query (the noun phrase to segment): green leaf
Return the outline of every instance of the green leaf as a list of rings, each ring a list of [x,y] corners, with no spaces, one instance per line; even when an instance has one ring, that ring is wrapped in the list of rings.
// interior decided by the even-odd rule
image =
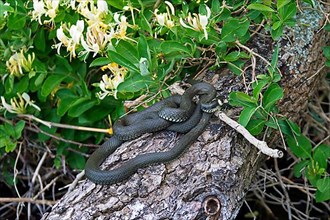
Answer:
[[[324,30],[330,32],[330,24],[328,23],[324,26]]]
[[[322,192],[319,190],[316,191],[315,196],[316,202],[323,202],[329,200],[330,200],[330,188],[326,188],[324,192]]]
[[[124,40],[121,40],[116,44],[115,48],[117,53],[120,53],[121,56],[127,60],[128,60],[134,64],[139,62],[139,58],[137,48],[134,46],[129,42]]]
[[[280,78],[281,77],[280,74],[277,69],[279,49],[279,45],[278,44],[275,48],[274,52],[272,56],[271,66],[269,67],[268,68],[268,72],[270,73],[271,77],[273,80],[274,82],[274,78],[275,78],[277,74]]]
[[[6,94],[10,94],[13,90],[14,86],[14,79],[15,79],[14,75],[8,75],[10,76],[6,77],[5,81],[5,85],[3,86],[5,86],[5,90]]]
[[[117,87],[118,92],[119,92],[123,94],[128,93],[140,92],[146,90],[147,88],[154,87],[158,86],[158,85],[157,81],[154,81],[151,77],[147,76],[144,77],[136,74],[136,75],[127,79],[123,82]]]
[[[89,66],[89,67],[102,66],[106,65],[112,62],[111,61],[109,58],[105,57],[99,57],[95,59],[94,59]]]
[[[74,169],[80,169],[78,170],[84,169],[85,165],[85,158],[81,155],[76,153],[70,152],[71,153],[67,156],[66,160],[69,164],[70,167]]]
[[[266,122],[265,120],[259,119],[251,119],[247,125],[246,128],[252,135],[257,135],[261,133],[263,129]]]
[[[275,22],[272,24],[272,30],[276,30],[280,27],[283,26],[283,22],[284,21],[280,20]]]
[[[45,52],[46,48],[46,45],[45,32],[43,28],[41,28],[36,34],[34,41],[34,46],[35,44],[36,49],[42,52]]]
[[[9,152],[13,152],[16,148],[17,142],[15,141],[11,141],[10,139],[10,141],[6,143],[5,151],[8,153]]]
[[[267,112],[271,110],[271,109],[277,101],[283,98],[283,89],[276,83],[272,83],[265,92],[263,97],[262,104],[264,108]]]
[[[323,54],[329,61],[330,59],[330,46],[324,46],[323,49]]]
[[[4,125],[4,130],[7,135],[13,137],[15,137],[15,130],[13,125],[11,124],[6,122]]]
[[[75,102],[73,103],[71,108],[68,111],[68,115],[71,117],[78,117],[85,112],[90,109],[95,105],[96,105],[97,101],[98,100],[90,100],[87,98],[80,98]]]
[[[239,123],[243,126],[245,127],[249,122],[251,118],[257,109],[256,107],[245,107],[241,113],[239,119]]]
[[[7,27],[12,30],[20,30],[24,28],[26,21],[26,16],[25,14],[15,13],[11,13],[13,14],[9,14],[7,22]]]
[[[56,74],[58,75],[51,75],[48,77],[47,78],[43,84],[41,90],[41,94],[43,97],[47,97],[63,80],[68,76],[64,75],[60,75]]]
[[[63,116],[67,111],[70,107],[71,108],[75,101],[79,99],[71,90],[67,89],[60,89],[59,91],[58,89],[57,95],[59,100],[58,102],[57,113],[59,116]]]
[[[257,3],[253,3],[249,5],[248,5],[247,9],[253,9],[258,11],[267,12],[275,12],[272,8],[263,4]]]
[[[56,61],[56,67],[54,72],[62,74],[68,74],[68,72],[72,72],[73,70],[72,66],[71,65],[68,60],[68,59],[65,58],[61,56],[56,54],[56,58],[55,63]]]
[[[278,40],[282,35],[284,29],[284,25],[283,24],[279,26],[276,30],[272,29],[271,30],[271,35],[274,40]]]
[[[324,168],[325,170],[327,169],[328,161],[330,157],[330,146],[325,144],[320,144],[314,151],[313,158],[318,164],[320,168]]]
[[[136,22],[138,22],[138,26],[143,30],[148,32],[151,37],[153,34],[152,26],[151,25],[147,19],[144,14],[140,13],[139,12],[140,19]],[[145,35],[140,35],[140,37],[143,36]]]
[[[247,32],[250,24],[248,20],[246,20],[230,19],[229,21],[225,22],[221,32],[221,40],[225,42],[232,42],[236,41],[236,39],[244,36]]]
[[[60,116],[63,116],[68,110],[69,109],[71,108],[73,104],[77,99],[78,97],[71,97],[67,98],[64,98],[60,100],[58,106],[57,110],[57,114]]]
[[[301,136],[301,131],[299,126],[295,123],[292,121],[288,119],[285,119],[290,128],[292,133],[299,136],[300,134]]]
[[[21,78],[20,78],[19,82],[15,84],[16,92],[22,94],[22,93],[27,91],[29,86],[29,77],[26,75],[24,76]]]
[[[139,73],[139,68],[133,63],[129,60],[124,57],[118,53],[114,51],[110,50],[109,49],[108,53],[111,60],[116,63],[127,68],[131,71],[138,73]],[[138,65],[138,61],[136,64]]]
[[[138,48],[138,53],[140,58],[144,58],[143,57],[147,59],[149,63],[151,61],[151,57],[150,50],[148,43],[145,36],[143,35],[139,37],[138,46],[137,44]]]
[[[289,21],[291,19],[296,15],[297,9],[296,4],[297,3],[293,2],[287,5],[284,6],[286,7],[282,7],[282,8],[278,10],[279,14],[280,17],[283,22]]]
[[[234,74],[239,75],[242,73],[242,69],[245,63],[245,62],[241,60],[236,60],[238,61],[228,62],[228,69],[230,69]]]
[[[111,6],[120,10],[122,10],[125,5],[126,7],[126,2],[123,0],[107,0],[106,2]]]
[[[281,8],[291,2],[291,0],[277,0],[277,10],[281,9]]]
[[[330,60],[327,60],[325,63],[326,68],[327,67],[330,67]]]
[[[161,43],[160,46],[161,49],[165,55],[168,54],[175,52],[182,52],[187,54],[191,54],[191,50],[189,50],[189,48],[180,43],[176,41],[165,41]]]
[[[224,57],[224,60],[228,62],[232,62],[236,61],[241,58],[248,58],[249,56],[244,52],[237,51],[233,51],[231,52]]]
[[[220,57],[224,57],[227,53],[227,44],[223,41],[221,41],[217,43],[215,48],[216,54]]]
[[[294,134],[291,127],[290,126],[286,119],[281,119],[277,120],[278,122],[279,128],[283,134],[290,136],[294,135]],[[301,134],[297,135],[298,136]]]
[[[257,103],[256,100],[251,97],[245,93],[241,92],[231,92],[229,96],[229,101],[231,105],[235,106],[252,107],[257,107]]]
[[[309,160],[303,160],[299,162],[294,165],[293,169],[293,173],[296,178],[300,178],[302,174],[302,171],[305,169],[309,162]]]
[[[312,148],[311,142],[303,135],[299,135],[301,136],[296,136],[296,140],[293,136],[288,136],[286,140],[287,140],[287,143],[293,153],[298,157],[304,159],[311,158],[311,154]]]
[[[1,0],[0,2],[0,17],[3,17],[6,12],[14,12],[14,8],[10,7],[10,5],[5,5]]]
[[[259,80],[255,82],[254,81],[253,88],[253,96],[257,101],[259,98],[259,96],[263,88],[268,84],[268,80]]]
[[[23,130],[25,126],[25,121],[21,120],[17,122],[14,128],[14,137],[15,139],[19,139],[21,136]]]
[[[330,189],[330,177],[324,177],[326,178],[319,179],[316,184],[317,188],[319,191],[324,193],[326,190]]]

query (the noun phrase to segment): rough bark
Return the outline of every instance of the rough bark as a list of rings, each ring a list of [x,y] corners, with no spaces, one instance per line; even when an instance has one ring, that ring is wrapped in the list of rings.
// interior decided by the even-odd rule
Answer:
[[[81,220],[92,219],[234,219],[244,201],[244,197],[259,166],[266,158],[258,154],[257,150],[232,129],[225,125],[215,117],[206,130],[190,148],[178,159],[168,164],[162,164],[141,169],[125,182],[107,186],[96,185],[87,180],[82,181],[70,192],[65,195],[53,208],[51,212],[44,215],[42,219],[77,219]],[[321,49],[329,40],[329,35],[322,30],[318,31],[321,24],[320,17],[316,14],[308,11],[299,18],[297,23],[307,23],[311,26],[297,25],[286,32],[287,38],[280,41],[281,54],[279,58],[283,75],[281,83],[285,90],[285,96],[281,104],[281,113],[296,121],[300,120],[300,114],[306,110],[307,102],[325,71]],[[146,152],[161,151],[171,148],[181,136],[177,134],[165,131],[154,134],[147,134],[137,139],[124,144],[102,165],[108,170],[113,164]],[[213,82],[220,95],[227,94],[231,91],[245,88],[241,78],[216,72],[204,76],[204,80]],[[269,60],[273,50],[273,43],[270,38],[265,38],[255,35],[253,42],[249,47]],[[228,114],[233,118],[238,115],[239,109],[232,109]],[[264,68],[264,64],[257,68],[260,73]],[[274,139],[281,139],[276,134]],[[263,63],[259,59],[257,63]],[[274,146],[278,142],[274,141]]]

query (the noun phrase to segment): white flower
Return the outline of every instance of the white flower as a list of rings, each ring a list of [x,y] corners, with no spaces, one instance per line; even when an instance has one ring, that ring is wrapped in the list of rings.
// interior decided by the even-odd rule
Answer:
[[[181,17],[180,19],[180,23],[184,28],[188,28],[197,31],[203,31],[204,33],[205,39],[208,39],[208,34],[206,28],[208,23],[208,19],[209,19],[211,15],[211,11],[209,7],[206,6],[207,15],[203,15],[194,13],[192,18],[191,13],[189,13],[188,18],[187,16],[186,20],[188,23],[187,25]]]
[[[32,13],[32,19],[34,20],[38,20],[40,25],[41,23],[42,25],[41,19],[42,15],[46,14],[45,5],[43,1],[33,0],[33,9],[34,9]]]
[[[82,20],[78,20],[76,24],[77,25],[72,25],[69,30],[70,35],[72,40],[74,44],[79,44],[82,34],[82,33],[84,29],[84,21]]]
[[[117,26],[117,28],[114,34],[114,37],[121,39],[130,39],[126,37],[126,32],[127,28],[129,25],[127,21],[127,17],[123,15],[118,14],[120,13],[115,13],[114,16],[113,16]]]
[[[25,101],[26,102],[25,107],[28,105],[29,105],[35,108],[36,110],[41,111],[40,107],[39,107],[33,103],[35,102],[31,100],[29,95],[27,93],[23,93],[22,96],[22,97]]]
[[[106,1],[104,0],[98,0],[97,3],[97,9],[99,13],[108,13],[108,6]]]
[[[41,111],[41,110],[38,106],[34,104],[34,101],[31,101],[30,96],[26,93],[21,94],[23,95],[18,94],[19,101],[16,97],[10,99],[10,103],[12,104],[8,104],[5,100],[3,96],[1,96],[1,100],[3,108],[5,108],[8,112],[18,114],[22,114],[26,113],[26,109],[28,105],[34,107],[36,110]]]
[[[33,7],[32,16],[32,20],[38,20],[39,24],[42,24],[41,17],[44,15],[49,17],[50,18],[49,20],[45,20],[44,23],[48,23],[53,22],[57,14],[56,15],[59,6],[60,0],[40,0],[42,1],[37,0],[33,0]]]
[[[80,44],[82,37],[83,39],[84,21],[82,20],[78,20],[76,24],[71,26],[69,30],[67,30],[66,26],[64,25],[60,26],[57,30],[56,35],[60,43],[53,45],[53,48],[57,48],[57,52],[60,53],[60,48],[63,44],[66,48],[67,46],[67,51],[70,52],[70,60],[76,57],[76,50],[77,48]],[[64,32],[63,27],[66,28],[66,29],[69,33],[70,36],[67,36]]]
[[[166,8],[167,12],[158,14],[159,10],[157,9],[155,9],[154,13],[156,17],[156,19],[160,26],[165,26],[170,29],[173,27],[174,27],[174,21],[171,19],[173,14],[174,15],[175,15],[175,11],[174,7],[170,2],[166,1],[165,0],[165,4],[168,6]]]
[[[100,99],[104,99],[106,96],[111,95],[115,97],[117,100],[117,87],[118,87],[120,83],[124,82],[125,78],[125,76],[128,70],[124,67],[119,67],[120,66],[116,63],[111,63],[101,68],[102,70],[109,69],[112,73],[113,74],[109,76],[105,73],[102,77],[102,81],[99,83],[99,87],[102,91],[97,94]]]
[[[34,61],[35,57],[35,55],[34,53],[30,54],[27,55],[27,59],[24,54],[25,52],[23,48],[18,54],[16,51],[16,53],[12,55],[6,63],[7,69],[9,70],[10,74],[15,76],[18,77],[22,76],[26,71],[28,73],[32,71],[32,65]]]

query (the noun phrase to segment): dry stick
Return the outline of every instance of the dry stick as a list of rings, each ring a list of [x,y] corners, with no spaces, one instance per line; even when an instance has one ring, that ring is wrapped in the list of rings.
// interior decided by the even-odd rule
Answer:
[[[44,153],[38,164],[36,169],[35,170],[34,174],[32,178],[32,183],[33,185],[37,176],[38,174],[39,176],[39,171],[43,163],[46,158],[47,154],[47,152],[44,152]]]
[[[280,183],[280,187],[282,188],[285,198],[285,204],[283,204],[283,206],[285,205],[287,206],[288,218],[290,220],[292,219],[292,212],[290,204],[291,204],[290,198],[286,188],[282,180],[280,172],[278,165],[278,161],[275,159],[274,161],[276,173],[277,175],[277,177]]]
[[[46,185],[46,186],[42,188],[42,190],[37,193],[32,199],[35,200],[45,191],[56,182],[59,177],[54,177],[56,178],[52,179],[52,181]]]
[[[27,129],[29,129],[31,131],[38,133],[39,133],[39,132],[48,136],[54,139],[65,142],[66,143],[68,143],[80,146],[95,147],[99,146],[98,145],[92,144],[86,144],[79,142],[74,141],[65,139],[55,135],[51,134],[40,129],[35,125],[33,125],[37,128],[27,127]]]
[[[58,127],[62,128],[80,130],[85,131],[89,131],[105,133],[111,133],[111,129],[104,129],[88,127],[77,126],[65,124],[57,123],[53,122],[45,121],[36,117],[32,115],[26,114],[20,114],[17,116],[31,120],[33,120],[45,125],[46,126],[50,128],[53,127]]]
[[[19,198],[15,197],[17,198],[0,198],[0,203],[19,202],[17,203],[30,203],[41,204],[45,204],[51,206],[57,203],[57,201],[43,200],[37,200],[30,198],[23,197]]]
[[[243,126],[239,124],[235,121],[228,117],[227,115],[220,111],[217,111],[215,115],[221,120],[237,131],[238,133],[242,134],[245,139],[247,140],[264,154],[271,157],[275,158],[279,158],[283,157],[283,152],[280,150],[269,148],[266,142],[265,141],[261,141],[257,139],[246,130]]]
[[[72,183],[68,185],[69,188],[68,188],[68,192],[70,192],[74,189],[77,184],[78,184],[79,180],[81,180],[85,174],[85,170],[82,171],[76,175],[76,177]],[[67,187],[66,185],[65,187],[61,188],[62,189]]]

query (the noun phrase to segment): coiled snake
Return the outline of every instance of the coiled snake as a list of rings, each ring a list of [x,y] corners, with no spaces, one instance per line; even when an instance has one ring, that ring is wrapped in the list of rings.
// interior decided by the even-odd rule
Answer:
[[[176,95],[167,98],[140,112],[127,115],[115,122],[113,126],[114,135],[97,149],[88,159],[85,168],[85,175],[93,182],[99,184],[113,184],[124,180],[134,174],[138,169],[152,164],[169,162],[182,154],[188,146],[190,146],[204,130],[208,123],[212,112],[215,108],[215,104],[214,100],[216,93],[215,87],[207,83],[201,82],[195,84],[188,88],[182,96]],[[131,140],[145,133],[159,131],[164,129],[181,133],[185,133],[171,150],[163,152],[148,153],[141,155],[129,160],[119,167],[109,171],[100,169],[100,166],[106,158],[116,150],[124,141]],[[196,106],[192,100],[195,95],[199,95],[199,102]]]

